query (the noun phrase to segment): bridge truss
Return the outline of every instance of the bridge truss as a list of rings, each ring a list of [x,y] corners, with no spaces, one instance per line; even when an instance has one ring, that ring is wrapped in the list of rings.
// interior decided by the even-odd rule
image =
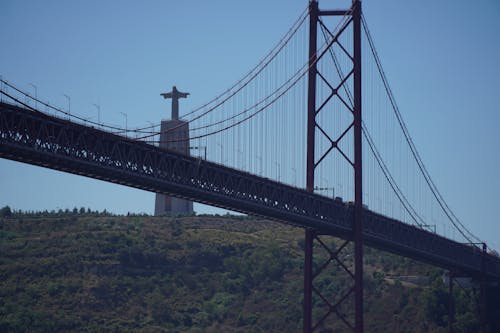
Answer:
[[[320,233],[348,239],[352,238],[352,222],[354,211],[352,204],[329,198],[268,179],[198,158],[186,156],[95,128],[75,123],[34,110],[0,102],[0,158],[13,160],[145,190],[172,195],[223,208],[264,217],[284,223],[316,230]],[[413,225],[409,225],[363,208],[363,240],[366,245],[409,257],[441,267],[462,272],[471,276],[479,276],[483,271],[488,278],[500,278],[500,260],[492,255],[484,255],[477,247],[456,242]],[[480,268],[484,259],[484,269]]]

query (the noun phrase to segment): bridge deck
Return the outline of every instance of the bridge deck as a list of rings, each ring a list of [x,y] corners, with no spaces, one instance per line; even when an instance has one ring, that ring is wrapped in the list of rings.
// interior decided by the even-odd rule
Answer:
[[[38,112],[0,102],[0,157],[133,187],[153,192],[163,193],[240,212],[261,216],[285,223],[316,230],[320,233],[329,234],[347,239],[351,237],[352,205],[337,201],[268,179],[196,158],[182,155],[94,128],[74,123]],[[500,260],[493,256],[484,254],[475,247],[462,244],[365,209],[363,235],[365,244],[377,248],[473,276],[480,275],[483,265],[486,275],[496,279],[500,278]]]

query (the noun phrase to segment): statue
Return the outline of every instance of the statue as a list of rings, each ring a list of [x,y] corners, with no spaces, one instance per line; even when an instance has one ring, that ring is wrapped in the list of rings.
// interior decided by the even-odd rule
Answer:
[[[176,86],[173,86],[172,91],[168,93],[163,93],[159,95],[163,96],[166,99],[171,98],[172,100],[172,114],[171,119],[174,120],[178,120],[179,118],[179,104],[178,102],[179,98],[186,98],[190,94],[188,93],[184,93],[177,90]]]

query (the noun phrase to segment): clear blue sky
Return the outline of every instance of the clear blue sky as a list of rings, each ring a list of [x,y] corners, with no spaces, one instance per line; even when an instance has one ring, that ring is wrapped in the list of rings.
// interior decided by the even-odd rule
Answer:
[[[124,126],[123,112],[127,112],[129,128],[168,118],[169,106],[159,95],[174,86],[192,93],[190,98],[181,102],[181,109],[192,109],[222,91],[254,65],[278,40],[307,5],[307,0],[201,1],[44,1],[2,0],[0,4],[0,74],[7,80],[33,92],[30,82],[38,87],[38,97],[65,108],[67,104],[64,94],[71,96],[71,111],[96,119],[98,115],[93,103],[101,104],[101,120]],[[500,205],[500,156],[498,146],[500,142],[500,2],[496,0],[465,1],[459,0],[432,1],[364,0],[364,11],[393,90],[410,131],[426,165],[445,198],[464,223],[481,238],[500,249],[500,225],[496,210]],[[17,209],[36,210],[79,207],[83,206],[120,213],[153,211],[154,195],[150,193],[0,159],[0,206],[8,205]],[[320,0],[320,9],[344,7],[347,1]]]

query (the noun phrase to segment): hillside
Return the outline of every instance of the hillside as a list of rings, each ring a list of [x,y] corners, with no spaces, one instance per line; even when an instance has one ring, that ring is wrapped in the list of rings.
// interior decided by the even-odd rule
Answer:
[[[16,214],[0,219],[0,332],[295,332],[301,332],[303,278],[302,265],[303,230],[255,218],[231,216],[199,216],[174,218],[106,216],[76,210],[72,213]],[[365,248],[365,326],[367,332],[446,332],[448,290],[442,283],[440,270],[403,258]],[[475,332],[477,327],[472,297],[456,287],[457,319],[456,332]],[[333,295],[348,288],[346,274],[333,268],[316,279],[315,284]],[[331,320],[317,332],[327,333],[346,331],[340,320]],[[325,238],[326,242],[339,247],[342,241]],[[349,247],[343,255],[348,262],[352,258]],[[326,308],[316,307],[315,316],[320,316]],[[314,249],[326,259],[326,253],[319,248]]]

